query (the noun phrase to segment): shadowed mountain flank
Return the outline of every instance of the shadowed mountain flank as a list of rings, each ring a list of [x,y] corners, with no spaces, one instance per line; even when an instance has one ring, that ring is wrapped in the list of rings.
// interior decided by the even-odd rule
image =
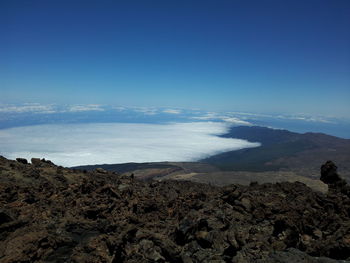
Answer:
[[[285,171],[294,172],[296,175],[316,178],[319,176],[318,171],[319,164],[324,162],[330,159],[337,163],[341,172],[345,178],[350,179],[350,140],[336,137],[320,133],[306,133],[302,134],[279,129],[274,129],[256,126],[241,126],[231,128],[230,132],[222,136],[229,138],[235,138],[247,140],[253,142],[259,142],[263,145],[259,147],[227,152],[204,159],[202,162],[208,163],[226,171],[247,171],[254,172],[277,171]]]
[[[5,263],[14,262],[192,262],[341,262],[350,258],[350,198],[340,190],[331,191],[326,194],[315,192],[302,183],[251,184],[250,186],[236,185],[221,187],[182,181],[139,181],[133,176],[122,175],[107,171],[101,168],[91,171],[82,171],[60,167],[47,160],[33,159],[31,164],[22,159],[13,161],[0,157],[0,261]]]

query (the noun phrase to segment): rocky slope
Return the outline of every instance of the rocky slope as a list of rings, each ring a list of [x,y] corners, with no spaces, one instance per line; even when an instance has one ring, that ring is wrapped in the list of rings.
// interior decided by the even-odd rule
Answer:
[[[248,186],[233,185],[220,188],[203,184],[179,181],[141,182],[130,176],[122,176],[102,169],[86,172],[56,166],[49,161],[33,159],[31,165],[22,159],[13,161],[0,157],[0,263],[17,262],[192,262],[343,262],[350,257],[350,200],[348,196],[349,191],[337,175],[335,166],[329,165],[322,170],[323,180],[330,184],[330,191],[326,194],[314,192],[303,183],[252,184]],[[327,177],[328,171],[332,177]]]

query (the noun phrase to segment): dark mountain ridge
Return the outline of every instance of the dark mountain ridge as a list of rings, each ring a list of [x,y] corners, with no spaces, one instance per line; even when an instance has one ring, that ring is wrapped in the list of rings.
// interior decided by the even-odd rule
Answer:
[[[310,177],[317,177],[318,164],[327,161],[325,160],[331,159],[338,163],[343,175],[347,178],[350,178],[350,140],[324,134],[320,133],[307,133],[301,134],[284,130],[255,126],[240,126],[231,128],[229,132],[222,136],[228,138],[234,138],[243,139],[254,142],[259,142],[263,145],[259,147],[226,152],[200,160],[203,162],[208,163],[226,171],[251,171],[255,172],[274,171],[292,171],[299,175]]]

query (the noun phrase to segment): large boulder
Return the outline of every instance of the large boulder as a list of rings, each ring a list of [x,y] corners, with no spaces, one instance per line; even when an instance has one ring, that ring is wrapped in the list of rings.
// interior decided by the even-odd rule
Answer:
[[[340,176],[338,175],[337,170],[337,166],[331,161],[327,161],[326,163],[321,166],[321,176],[320,180],[329,185],[330,184],[335,184],[341,181],[342,180]]]
[[[28,163],[27,159],[23,158],[16,158],[17,162],[24,164],[28,164]]]
[[[337,172],[337,166],[331,161],[327,161],[326,163],[321,166],[321,176],[320,180],[329,185],[336,186],[345,185],[346,183],[346,181],[342,179],[338,173]]]
[[[347,184],[347,182],[343,179],[341,177],[337,172],[337,166],[331,161],[327,161],[326,163],[321,166],[321,175],[320,180],[327,184],[330,190],[340,192],[349,196],[350,196],[350,188]]]

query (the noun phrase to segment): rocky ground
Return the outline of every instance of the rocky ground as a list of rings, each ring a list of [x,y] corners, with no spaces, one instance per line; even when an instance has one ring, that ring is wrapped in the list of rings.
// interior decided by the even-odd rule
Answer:
[[[331,171],[330,191],[326,194],[315,192],[302,183],[252,184],[248,186],[233,185],[222,188],[208,185],[182,181],[142,182],[135,179],[130,176],[120,175],[100,169],[89,172],[69,169],[56,166],[49,161],[33,159],[31,165],[21,158],[13,162],[0,156],[0,263],[17,262],[180,262],[343,262],[350,259],[350,200],[344,182],[334,183],[336,172],[333,168],[324,167],[322,176],[326,183],[328,171]]]

